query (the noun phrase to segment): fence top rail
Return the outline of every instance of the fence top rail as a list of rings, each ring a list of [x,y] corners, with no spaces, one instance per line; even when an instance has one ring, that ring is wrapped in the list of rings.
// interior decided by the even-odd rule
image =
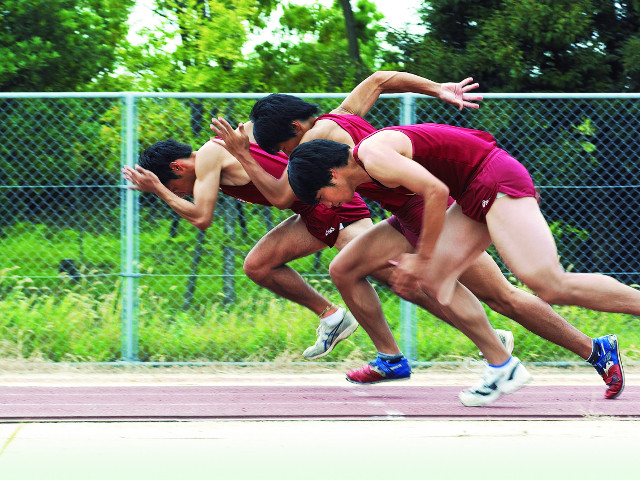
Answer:
[[[256,99],[268,95],[268,93],[218,93],[180,92],[0,92],[0,98],[139,98],[193,98]],[[487,99],[640,99],[640,93],[489,93],[477,92]],[[305,93],[299,92],[288,94],[308,98],[345,98],[349,93]],[[382,94],[380,98],[434,98],[425,95],[412,93],[397,93],[393,94]]]

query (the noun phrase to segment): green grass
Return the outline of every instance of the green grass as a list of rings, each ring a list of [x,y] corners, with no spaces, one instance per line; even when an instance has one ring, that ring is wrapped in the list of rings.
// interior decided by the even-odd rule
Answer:
[[[184,311],[167,308],[168,300],[144,287],[140,288],[138,325],[139,339],[139,360],[149,362],[260,362],[302,360],[301,351],[314,342],[317,320],[314,315],[296,304],[277,298],[266,290],[253,286],[245,300],[225,307],[219,300]],[[7,358],[35,359],[51,361],[112,362],[121,360],[121,328],[119,282],[113,283],[111,293],[104,295],[105,284],[95,279],[85,279],[78,285],[68,284],[55,291],[44,288],[36,289],[29,280],[21,280],[3,294],[0,304],[0,356]],[[465,336],[424,311],[417,310],[417,360],[426,362],[455,361],[470,357],[477,358],[477,349]],[[640,338],[636,320],[626,315],[604,315],[573,307],[562,307],[557,310],[571,323],[589,335],[598,335],[611,332],[618,333],[626,360],[640,360]],[[511,329],[516,337],[516,354],[525,361],[579,361],[577,356],[534,335],[510,320],[488,311],[493,327]],[[360,329],[322,361],[339,361],[351,358],[368,358],[376,353],[364,330]],[[379,290],[388,318],[396,337],[400,338],[399,304],[397,298],[385,290]],[[326,282],[319,280],[318,288],[326,288]]]
[[[217,361],[240,362],[301,361],[301,351],[314,342],[317,319],[311,312],[252,283],[242,272],[242,259],[254,243],[251,239],[266,227],[249,215],[249,235],[243,235],[236,226],[235,239],[236,256],[234,270],[235,302],[224,297],[225,281],[221,275],[223,256],[219,238],[229,238],[221,224],[214,225],[205,240],[195,291],[192,301],[185,307],[185,294],[196,231],[182,224],[176,237],[167,239],[168,221],[149,222],[141,236],[141,276],[138,281],[138,357],[144,362],[200,362]],[[119,241],[114,240],[113,232],[87,231],[81,236],[72,230],[61,230],[40,225],[17,224],[4,240],[3,264],[10,267],[0,270],[0,357],[51,361],[114,362],[122,359],[121,314],[121,279],[119,272]],[[417,361],[430,362],[453,361],[477,356],[477,348],[465,336],[429,314],[417,309]],[[558,307],[556,311],[589,336],[617,333],[623,353],[628,360],[640,360],[640,331],[637,318],[626,315],[602,314],[575,307]],[[512,330],[516,338],[515,352],[522,360],[546,362],[579,361],[577,356],[532,334],[512,321],[487,309],[493,327]],[[326,250],[319,258],[312,256],[292,262],[292,266],[304,275],[311,284],[335,303],[342,304],[338,293],[328,278],[314,274],[326,271],[334,252]],[[352,358],[365,359],[375,354],[375,349],[364,331],[360,329],[321,361],[339,361]],[[392,332],[400,339],[400,300],[383,287],[378,289]],[[56,266],[61,258],[83,259],[81,280],[76,284],[68,277],[59,277]]]

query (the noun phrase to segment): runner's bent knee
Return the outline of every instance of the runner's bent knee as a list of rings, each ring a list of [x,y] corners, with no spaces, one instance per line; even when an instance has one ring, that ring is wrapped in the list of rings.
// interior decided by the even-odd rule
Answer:
[[[564,272],[559,268],[557,269],[547,270],[525,275],[519,275],[518,278],[538,296],[547,303],[552,304],[559,304],[564,303],[563,299],[566,298],[567,292],[566,277]]]
[[[252,250],[245,259],[243,265],[243,271],[252,281],[258,281],[266,278],[274,267],[263,261],[264,257],[263,255],[254,255]]]
[[[339,255],[334,258],[334,259],[329,266],[329,273],[332,280],[337,286],[346,282],[351,282],[358,277],[356,270],[351,262],[348,258],[344,259]]]

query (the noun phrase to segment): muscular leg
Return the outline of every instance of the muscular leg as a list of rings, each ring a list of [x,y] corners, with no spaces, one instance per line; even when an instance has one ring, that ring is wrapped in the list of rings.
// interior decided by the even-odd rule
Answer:
[[[326,247],[324,243],[311,235],[299,215],[295,215],[285,220],[270,231],[257,242],[245,259],[243,267],[246,275],[257,284],[266,288],[278,295],[301,305],[320,315],[331,303],[305,281],[300,274],[286,264],[291,261],[311,254]]]
[[[399,349],[385,319],[379,299],[376,292],[365,278],[373,272],[376,278],[388,279],[388,260],[397,258],[402,253],[412,252],[413,248],[401,234],[386,222],[381,222],[351,242],[331,263],[330,274],[351,312],[368,334],[379,352],[391,354],[399,353]],[[471,311],[465,319],[458,317],[458,307],[443,306],[433,301],[429,296],[415,292],[408,300],[426,308],[441,318],[447,318],[481,349],[490,363],[503,363],[509,356],[488,321],[481,305],[466,288],[458,284],[455,289],[455,305],[464,305],[464,311]]]
[[[551,306],[538,297],[516,287],[509,283],[489,254],[485,252],[460,276],[460,282],[482,301],[486,303],[491,309],[513,320],[537,335],[576,354],[586,360],[592,352],[592,339],[573,326],[553,310]]]
[[[395,257],[407,249],[411,250],[411,246],[401,234],[386,222],[380,222],[348,243],[332,261],[329,268],[331,278],[338,289],[350,311],[370,337],[378,352],[390,354],[396,354],[401,353],[385,318],[379,297],[366,278],[371,272],[389,267],[387,259]]]
[[[487,225],[493,241],[499,253],[516,276],[548,303],[566,305],[574,305],[599,311],[640,315],[640,291],[627,286],[605,275],[586,273],[570,273],[563,270],[558,261],[555,242],[535,200],[529,197],[523,198],[502,197],[495,201],[487,216]]]

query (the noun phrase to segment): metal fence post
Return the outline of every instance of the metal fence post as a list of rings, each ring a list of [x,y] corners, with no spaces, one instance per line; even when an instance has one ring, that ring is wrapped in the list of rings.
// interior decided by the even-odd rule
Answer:
[[[416,305],[400,298],[400,313],[401,329],[400,347],[403,353],[408,360],[413,361],[417,361],[417,328]],[[414,124],[416,116],[414,95],[410,94],[405,94],[401,96],[400,109],[400,116],[401,124],[407,125]]]
[[[121,247],[122,309],[121,313],[122,323],[122,361],[133,362],[138,361],[138,294],[139,272],[139,196],[136,191],[126,188],[125,180],[121,180]],[[137,147],[137,134],[136,96],[131,93],[125,93],[123,99],[122,130],[122,144],[121,161],[122,165],[134,166]]]

